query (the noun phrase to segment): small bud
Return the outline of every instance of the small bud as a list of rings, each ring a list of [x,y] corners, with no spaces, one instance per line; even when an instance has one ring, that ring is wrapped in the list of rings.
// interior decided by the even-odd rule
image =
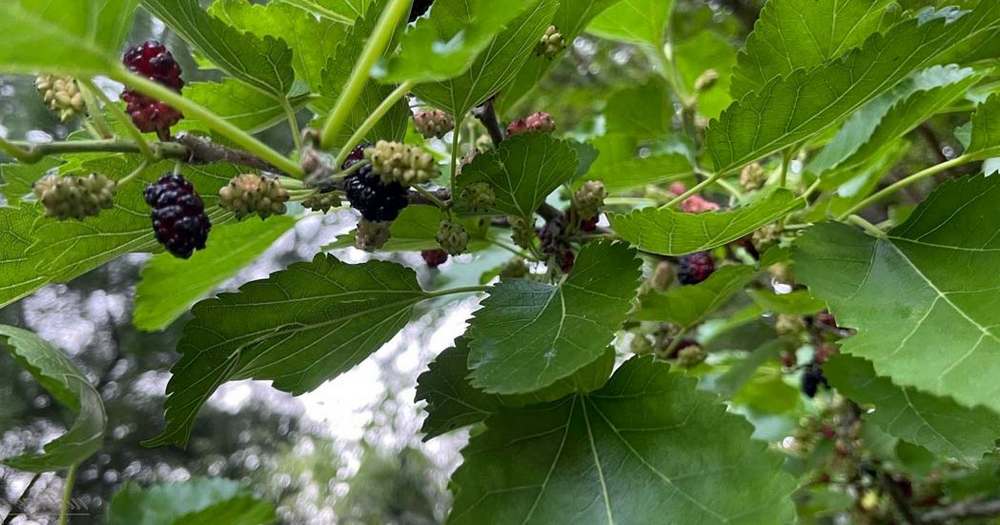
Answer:
[[[395,182],[406,186],[426,182],[438,176],[439,172],[433,156],[420,148],[396,142],[379,141],[374,147],[370,147],[365,150],[365,157],[371,162],[373,171],[379,176],[384,185]]]
[[[414,124],[417,131],[427,139],[434,138],[442,138],[449,132],[454,129],[454,120],[450,115],[443,111],[439,110],[427,110],[414,113]]]
[[[741,186],[747,191],[753,191],[762,187],[766,182],[768,177],[766,172],[760,164],[755,162],[744,167],[741,172],[740,179]]]
[[[765,226],[755,231],[751,237],[753,245],[758,252],[762,252],[775,244],[780,240],[783,229],[779,223],[773,223]]]
[[[471,184],[462,189],[460,195],[460,201],[466,205],[469,209],[476,211],[484,211],[491,208],[495,204],[496,198],[495,192],[490,184],[485,182],[480,182]]]
[[[560,32],[556,26],[550,25],[546,30],[545,34],[541,38],[536,48],[536,54],[545,57],[549,59],[553,59],[566,48],[566,42],[565,38]]]
[[[714,69],[708,69],[701,74],[696,80],[694,86],[696,91],[703,92],[712,88],[717,82],[719,78],[719,73]]]
[[[592,218],[598,216],[604,205],[604,200],[607,196],[607,192],[604,185],[601,181],[592,181],[585,182],[581,188],[574,195],[574,204],[579,217],[586,219]]]
[[[389,240],[391,235],[390,230],[391,222],[374,222],[362,218],[357,225],[355,244],[356,248],[365,251],[372,252],[381,249]]]
[[[234,213],[239,220],[256,213],[263,220],[272,215],[281,215],[287,212],[286,203],[289,199],[289,194],[280,184],[277,179],[256,174],[249,173],[236,176],[225,186],[219,190],[220,206]]]
[[[469,234],[462,225],[451,221],[446,220],[441,222],[436,237],[436,239],[443,250],[452,256],[456,256],[466,252],[469,240]]]
[[[523,278],[529,275],[529,269],[527,263],[521,257],[515,257],[503,265],[500,272],[500,277],[504,279],[516,279]]]
[[[556,130],[556,125],[550,114],[543,112],[538,112],[521,119],[515,120],[508,125],[507,130],[507,134],[511,136],[531,132],[550,133]]]
[[[516,216],[509,216],[508,221],[512,230],[512,238],[515,245],[528,250],[533,248],[537,234],[533,223],[526,219]]]

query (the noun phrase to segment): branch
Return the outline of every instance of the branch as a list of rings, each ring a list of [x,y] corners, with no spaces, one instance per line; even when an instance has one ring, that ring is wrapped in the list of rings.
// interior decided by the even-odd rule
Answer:
[[[984,501],[966,501],[957,503],[926,512],[920,518],[922,524],[945,523],[954,520],[969,518],[983,518],[1000,516],[1000,500],[988,500]]]
[[[926,522],[914,513],[914,512],[899,483],[895,480],[887,472],[879,470],[879,480],[884,489],[888,493],[896,508],[903,518],[905,523],[913,525],[921,525]]]
[[[486,128],[494,144],[497,148],[505,138],[505,134],[497,116],[494,105],[494,99],[492,98],[478,107],[473,109],[473,114]]]

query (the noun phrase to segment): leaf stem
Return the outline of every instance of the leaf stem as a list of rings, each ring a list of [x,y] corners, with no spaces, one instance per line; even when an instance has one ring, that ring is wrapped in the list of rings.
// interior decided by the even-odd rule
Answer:
[[[301,152],[303,148],[302,137],[302,133],[297,120],[296,112],[286,97],[280,97],[279,102],[285,112],[293,142],[297,152]]]
[[[100,110],[100,107],[95,98],[95,94],[104,94],[91,84],[89,80],[81,79],[77,79],[83,99],[88,110],[87,112],[92,118],[98,133],[101,138],[112,138],[114,134],[111,129]]]
[[[492,244],[524,259],[531,260],[538,260],[536,257],[526,252],[520,250],[496,239],[491,239],[490,242]]]
[[[385,51],[399,23],[409,11],[411,0],[390,0],[390,2],[381,14],[358,59],[333,109],[328,117],[321,133],[321,146],[325,149],[331,148],[336,137],[347,120],[361,95],[369,79],[372,68]]]
[[[442,209],[449,209],[449,204],[445,202],[440,199],[432,192],[418,185],[414,185],[410,187],[418,193],[424,197],[429,201],[435,206]]]
[[[428,298],[433,298],[451,295],[469,293],[485,293],[492,287],[483,285],[484,286],[478,286],[460,287],[430,292],[426,293]]]
[[[366,119],[355,131],[354,133],[342,147],[334,163],[334,166],[342,166],[351,152],[357,145],[361,143],[368,134],[375,126],[392,108],[397,102],[410,92],[415,84],[413,81],[406,81],[386,97],[382,102]]]
[[[669,208],[683,201],[719,180],[722,176],[722,172],[721,172],[711,174],[708,178],[694,186],[687,191],[671,200],[660,208]]]
[[[33,156],[31,152],[25,149],[23,149],[14,143],[6,140],[6,139],[0,136],[0,151],[15,159],[25,163],[30,163],[37,162],[41,158],[32,160]]]
[[[858,203],[839,216],[838,219],[842,220],[856,213],[904,188],[908,187],[922,180],[961,165],[975,160],[974,156],[966,155],[962,155],[951,160],[937,164],[900,180],[890,185]]]
[[[887,235],[885,232],[873,224],[858,215],[851,215],[847,218],[847,222],[858,226],[874,236],[879,238],[883,238]]]
[[[450,181],[449,179],[451,194],[456,196],[456,184],[458,164],[458,154],[460,150],[461,128],[464,123],[464,116],[456,122],[453,132],[450,165]]]
[[[779,187],[783,188],[787,186],[787,177],[791,160],[797,148],[791,147],[783,152],[780,176]]]
[[[139,150],[148,160],[155,160],[156,158],[148,142],[141,132],[135,125],[130,117],[116,104],[108,98],[106,94],[95,85],[92,80],[88,79],[81,80],[88,91],[91,91],[97,95],[112,114],[125,128],[127,133],[131,136]]]
[[[64,485],[60,509],[59,522],[58,520],[59,525],[68,525],[69,521],[69,515],[71,504],[72,494],[76,479],[76,475],[78,466],[74,465],[69,468]]]
[[[297,178],[304,177],[304,172],[299,165],[241,129],[200,105],[165,86],[130,72],[122,67],[112,73],[112,78],[126,84],[148,96],[166,103],[191,117],[199,119],[211,129],[221,134],[249,152],[288,174]]]

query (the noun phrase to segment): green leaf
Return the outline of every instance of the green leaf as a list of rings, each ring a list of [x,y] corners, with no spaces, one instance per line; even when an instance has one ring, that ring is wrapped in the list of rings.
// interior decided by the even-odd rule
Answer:
[[[739,99],[750,92],[759,91],[773,79],[789,75],[797,69],[814,67],[841,56],[864,43],[865,39],[877,31],[891,0],[771,0],[764,5],[753,31],[747,39],[745,49],[740,52],[734,74],[732,89],[733,98]]]
[[[349,25],[353,24],[355,20],[365,15],[370,5],[375,0],[274,0],[273,3],[282,3],[294,6],[306,11],[317,17]]]
[[[969,88],[983,78],[972,69],[951,65],[931,67],[915,74],[890,91],[874,99],[853,115],[828,145],[810,161],[807,169],[817,175],[841,166],[844,171],[854,173],[893,145],[894,140],[904,135],[965,94]]]
[[[711,67],[719,77],[711,88],[698,93],[697,106],[698,112],[708,118],[716,118],[733,100],[729,94],[732,78],[732,70],[736,63],[737,57],[736,50],[727,38],[713,31],[705,30],[677,44],[674,54],[678,72],[688,91],[692,93],[696,92],[696,82],[703,73]]]
[[[437,234],[443,217],[440,209],[433,206],[407,206],[390,226],[390,240],[379,250],[385,252],[402,252],[441,249],[437,239]],[[490,245],[488,229],[480,227],[478,219],[460,221],[470,235],[469,251],[478,251]],[[322,247],[323,252],[355,246],[356,230],[337,237],[335,241]]]
[[[678,325],[683,329],[689,329],[703,320],[710,314],[727,304],[731,298],[744,289],[752,280],[756,272],[753,267],[746,265],[733,265],[720,268],[702,283],[674,288],[665,293],[652,291],[640,297],[640,307],[633,316],[638,320],[670,322]]]
[[[991,157],[1000,156],[1000,94],[995,94],[984,103],[978,106],[972,121],[972,127],[971,144],[965,153],[974,155],[977,159],[986,159]]]
[[[661,184],[685,179],[693,176],[693,168],[687,156],[680,153],[664,153],[641,157],[637,157],[638,145],[635,137],[625,134],[608,134],[594,139],[593,143],[599,150],[600,154],[586,175],[586,179],[603,181],[608,193],[615,193],[652,184]]]
[[[318,115],[324,115],[330,112],[341,92],[345,79],[349,78],[357,61],[361,54],[368,36],[374,29],[387,0],[375,0],[365,16],[359,19],[350,29],[340,43],[334,56],[329,59],[323,72],[323,83],[322,98],[313,104],[315,110]],[[388,96],[394,90],[393,86],[368,82],[345,125],[333,142],[333,146],[339,147],[346,143],[360,126]],[[364,138],[370,142],[381,140],[403,140],[412,114],[404,97],[392,107],[386,115],[380,120]]]
[[[429,365],[429,369],[418,377],[416,399],[427,403],[426,409],[427,415],[422,427],[425,441],[454,430],[480,422],[503,408],[516,407],[557,400],[574,393],[588,393],[603,387],[611,373],[615,360],[615,351],[609,348],[600,358],[571,375],[540,391],[523,395],[505,396],[485,393],[472,387],[468,380],[468,362],[469,352],[467,339],[461,336],[451,348],[446,349]]]
[[[36,164],[9,163],[0,163],[0,191],[6,200],[8,206],[18,205],[22,198],[32,193],[34,182],[46,175],[49,171],[61,165],[62,161],[53,157],[46,157]]]
[[[575,149],[565,141],[555,139],[551,135],[542,133],[527,133],[511,137],[503,142],[497,149],[485,154],[477,155],[473,162],[464,168],[458,182],[458,191],[472,184],[486,182],[492,186],[496,194],[496,202],[489,211],[528,218],[533,216],[535,211],[555,189],[575,177],[578,161]]]
[[[281,40],[270,37],[259,38],[253,35],[241,32],[202,10],[197,0],[143,0],[142,4],[152,14],[163,21],[219,68],[252,87],[276,97],[282,97],[289,92],[294,80],[294,72],[292,66],[292,50]]]
[[[205,250],[198,251],[188,260],[177,259],[168,253],[159,254],[151,259],[142,270],[141,281],[137,287],[132,323],[141,330],[156,331],[167,327],[194,304],[215,289],[224,281],[255,260],[280,237],[295,225],[293,218],[278,216],[265,221],[249,220],[213,228],[212,241]],[[198,268],[197,272],[191,272],[190,268]]]
[[[937,395],[951,396],[966,406],[982,405],[1000,410],[1000,389],[991,378],[1000,371],[1000,341],[995,328],[1000,325],[1000,309],[996,309],[996,290],[1000,285],[1000,248],[998,244],[995,203],[1000,196],[1000,178],[975,176],[943,184],[920,206],[906,223],[890,231],[885,238],[872,238],[858,230],[841,224],[822,224],[812,228],[796,242],[793,254],[796,275],[818,299],[825,300],[841,326],[858,329],[858,334],[843,342],[843,352],[872,360],[877,374],[888,377],[899,386],[914,387]]]
[[[297,77],[314,92],[321,91],[323,78],[322,74],[329,57],[334,55],[338,45],[347,33],[348,27],[342,22],[316,16],[313,12],[288,3],[271,2],[265,5],[252,4],[244,0],[215,0],[208,11],[239,30],[251,33],[259,37],[271,37],[282,40],[291,48],[293,57],[292,65]]]
[[[551,23],[557,27],[567,43],[572,43],[583,31],[590,21],[602,11],[620,0],[575,0],[571,1],[561,1]],[[515,79],[497,98],[495,104],[498,114],[502,116],[506,114],[509,109],[517,106],[518,102],[526,96],[546,74],[549,69],[556,61],[545,56],[533,53],[522,66]]]
[[[587,28],[587,32],[605,38],[638,44],[647,44],[657,47],[664,43],[664,35],[669,18],[674,6],[674,0],[628,0],[615,3],[595,18]]]
[[[404,81],[429,82],[446,80],[465,73],[477,57],[493,40],[497,33],[503,30],[507,24],[527,9],[537,4],[538,0],[506,0],[502,8],[498,8],[493,0],[437,0],[434,4],[429,17],[421,17],[411,29],[401,39],[399,51],[372,73],[383,82],[400,83]]]
[[[504,410],[486,420],[487,431],[473,437],[463,452],[464,462],[451,479],[457,493],[448,524],[479,524],[486,515],[492,524],[597,523],[716,524],[724,523],[765,525],[794,522],[794,508],[790,496],[796,483],[781,470],[782,459],[751,438],[752,427],[738,416],[728,413],[714,395],[696,390],[694,380],[668,372],[669,366],[644,357],[626,361],[603,389],[588,395],[575,395],[556,402],[523,409]]]
[[[155,485],[145,489],[133,482],[126,483],[112,498],[108,511],[108,525],[206,525],[223,523],[229,525],[265,525],[277,522],[274,507],[269,503],[257,500],[237,482],[224,479],[197,478],[181,483]]]
[[[508,24],[506,29],[496,36],[463,75],[445,81],[419,85],[413,91],[421,99],[437,107],[448,110],[452,115],[462,115],[501,91],[514,80],[523,64],[527,61],[549,25],[559,5],[558,0],[537,0],[531,6]]]
[[[740,238],[784,216],[802,206],[802,201],[789,191],[780,189],[765,194],[743,207],[727,211],[695,214],[679,212],[668,208],[647,208],[627,214],[612,214],[610,218],[614,230],[623,238],[643,251],[665,255],[683,255],[722,246]]]
[[[634,136],[640,138],[659,138],[671,131],[674,112],[670,94],[662,80],[654,79],[640,86],[623,89],[613,94],[609,99],[604,112],[607,120],[607,132]]]
[[[938,18],[921,24],[914,20],[898,24],[884,35],[878,34],[868,39],[863,47],[844,57],[809,70],[799,70],[787,77],[770,82],[766,87],[734,103],[707,129],[708,148],[718,172],[729,172],[741,166],[814,136],[833,126],[874,98],[891,89],[911,74],[946,60],[955,61],[954,50],[965,48],[972,43],[994,38],[1000,31],[1000,2],[981,2],[975,10],[950,23]]]
[[[107,418],[101,396],[82,373],[65,354],[33,333],[16,327],[0,325],[0,346],[5,347],[19,364],[23,367],[58,401],[76,414],[75,422],[66,433],[46,444],[42,454],[27,454],[3,460],[4,464],[17,470],[43,472],[66,469],[82,462],[98,451],[102,447]]]
[[[633,250],[620,243],[601,242],[586,245],[580,252],[574,268],[567,278],[555,285],[520,279],[502,282],[493,287],[472,320],[466,334],[470,341],[470,378],[473,386],[489,393],[516,394],[540,390],[575,372],[601,356],[629,311],[640,276],[640,263]]]
[[[99,216],[81,221],[59,221],[45,217],[41,205],[24,203],[18,208],[0,207],[0,305],[7,305],[52,282],[66,282],[126,253],[160,251],[152,227],[149,207],[143,199],[141,187],[157,179],[173,167],[173,162],[162,162],[147,168],[128,186],[118,189],[113,209],[103,211]],[[230,219],[231,215],[218,207],[217,191],[241,170],[231,165],[211,165],[207,166],[185,165],[182,174],[194,183],[205,202],[208,215],[216,225]],[[114,179],[121,179],[138,167],[138,159],[115,156],[109,156],[85,162],[78,168],[86,173],[97,172]]]
[[[186,85],[184,89],[185,96],[238,127],[252,133],[260,132],[286,120],[287,116],[281,102],[273,97],[234,79],[225,79],[221,83],[207,82],[197,82]],[[206,123],[195,119],[185,118],[176,126],[175,130],[210,130]],[[310,99],[309,94],[290,97],[288,103],[293,110],[302,109]]]
[[[973,467],[985,453],[994,450],[995,438],[1000,435],[1000,415],[984,408],[964,408],[948,397],[938,397],[910,388],[896,386],[890,379],[877,376],[871,363],[863,359],[845,355],[836,355],[823,365],[824,374],[835,388],[843,395],[858,403],[874,405],[875,410],[865,416],[891,435],[926,448],[938,455],[956,459]]]
[[[772,291],[764,289],[755,289],[746,291],[754,302],[766,311],[779,314],[794,315],[812,315],[824,309],[825,303],[813,297],[805,290],[796,290],[786,294],[778,294]]]
[[[246,284],[236,293],[227,293],[197,304],[193,310],[194,318],[186,327],[178,348],[182,357],[172,370],[173,375],[167,389],[166,428],[162,434],[148,442],[149,446],[186,443],[197,412],[220,384],[231,380],[250,379],[271,380],[275,388],[298,395],[306,392],[350,369],[380,348],[408,323],[415,304],[430,296],[419,287],[413,271],[397,264],[379,261],[350,265],[322,253],[311,262],[295,264],[265,279]]]
[[[32,74],[40,71],[81,75],[106,73],[117,67],[122,40],[131,28],[138,0],[51,0],[43,2],[36,0],[6,0],[0,3],[0,17],[8,27],[18,29],[3,32],[0,36],[0,67],[4,72]]]

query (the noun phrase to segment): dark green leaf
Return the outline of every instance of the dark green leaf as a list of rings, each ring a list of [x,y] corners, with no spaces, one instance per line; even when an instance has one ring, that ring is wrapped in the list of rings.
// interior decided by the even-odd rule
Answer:
[[[238,127],[252,133],[263,131],[287,119],[287,115],[281,102],[273,97],[234,79],[227,79],[220,83],[198,82],[188,84],[184,89],[185,96]],[[211,130],[205,123],[195,119],[186,118],[176,126],[176,130]],[[303,108],[309,100],[308,94],[291,97],[288,103],[293,111]]]
[[[75,422],[66,433],[46,444],[41,454],[27,454],[2,460],[4,464],[15,469],[34,472],[42,472],[66,469],[79,464],[97,452],[102,447],[107,418],[105,409],[100,395],[83,374],[61,351],[31,332],[11,326],[0,325],[0,346],[5,347],[19,364],[23,367],[57,400],[76,414]]]
[[[443,218],[441,210],[433,206],[409,206],[402,211],[397,219],[390,226],[390,240],[379,250],[387,252],[401,252],[431,250],[440,248],[437,238],[437,233]],[[477,251],[490,245],[488,239],[490,235],[488,229],[479,227],[478,220],[461,221],[470,236],[469,251]],[[323,251],[347,248],[355,245],[356,231],[351,232],[339,236],[335,241],[323,247]]]
[[[219,385],[229,380],[250,379],[272,380],[275,388],[295,394],[304,393],[348,370],[369,356],[395,335],[409,321],[414,305],[429,296],[418,285],[413,271],[394,263],[375,261],[357,265],[348,265],[328,255],[318,255],[312,262],[295,264],[265,279],[246,284],[236,293],[226,293],[198,304],[193,309],[194,319],[186,326],[177,350],[183,355],[172,371],[173,376],[167,388],[166,428],[162,434],[149,442],[151,446],[186,443],[197,412]]]
[[[972,154],[977,158],[984,159],[1000,155],[1000,94],[995,94],[978,107],[972,121],[972,128],[971,143],[966,153]]]
[[[266,525],[276,522],[275,510],[271,504],[257,500],[237,482],[224,479],[197,478],[181,483],[155,485],[145,489],[132,482],[126,483],[112,498],[108,511],[108,525]]]
[[[753,278],[756,272],[753,267],[745,265],[733,265],[720,268],[705,281],[695,285],[682,286],[674,288],[665,293],[650,292],[640,298],[640,307],[633,315],[637,320],[670,322],[678,325],[683,329],[688,329],[699,323],[709,315],[727,304],[730,299],[745,288]]]
[[[463,451],[465,461],[452,478],[457,493],[449,524],[480,524],[485,515],[493,525],[563,523],[750,524],[759,525],[793,522],[795,509],[789,496],[796,484],[781,468],[781,458],[750,438],[752,429],[742,418],[728,413],[714,395],[695,390],[695,381],[669,372],[668,365],[637,357],[624,364],[603,389],[588,395],[576,395],[553,403],[500,412],[486,420],[487,431],[475,436]]]
[[[635,258],[635,252],[621,243],[600,242],[586,245],[581,251],[570,276],[556,285],[517,279],[503,282],[492,288],[471,322],[467,334],[469,338],[471,378],[473,386],[490,393],[517,394],[540,390],[575,372],[601,356],[629,311],[640,276],[640,261]]]
[[[667,208],[648,208],[627,214],[611,214],[611,221],[615,230],[621,237],[644,251],[666,255],[682,255],[711,249],[739,239],[755,230],[780,218],[802,206],[802,201],[786,190],[776,190],[761,196],[744,207],[722,212],[693,214],[680,212]]]

